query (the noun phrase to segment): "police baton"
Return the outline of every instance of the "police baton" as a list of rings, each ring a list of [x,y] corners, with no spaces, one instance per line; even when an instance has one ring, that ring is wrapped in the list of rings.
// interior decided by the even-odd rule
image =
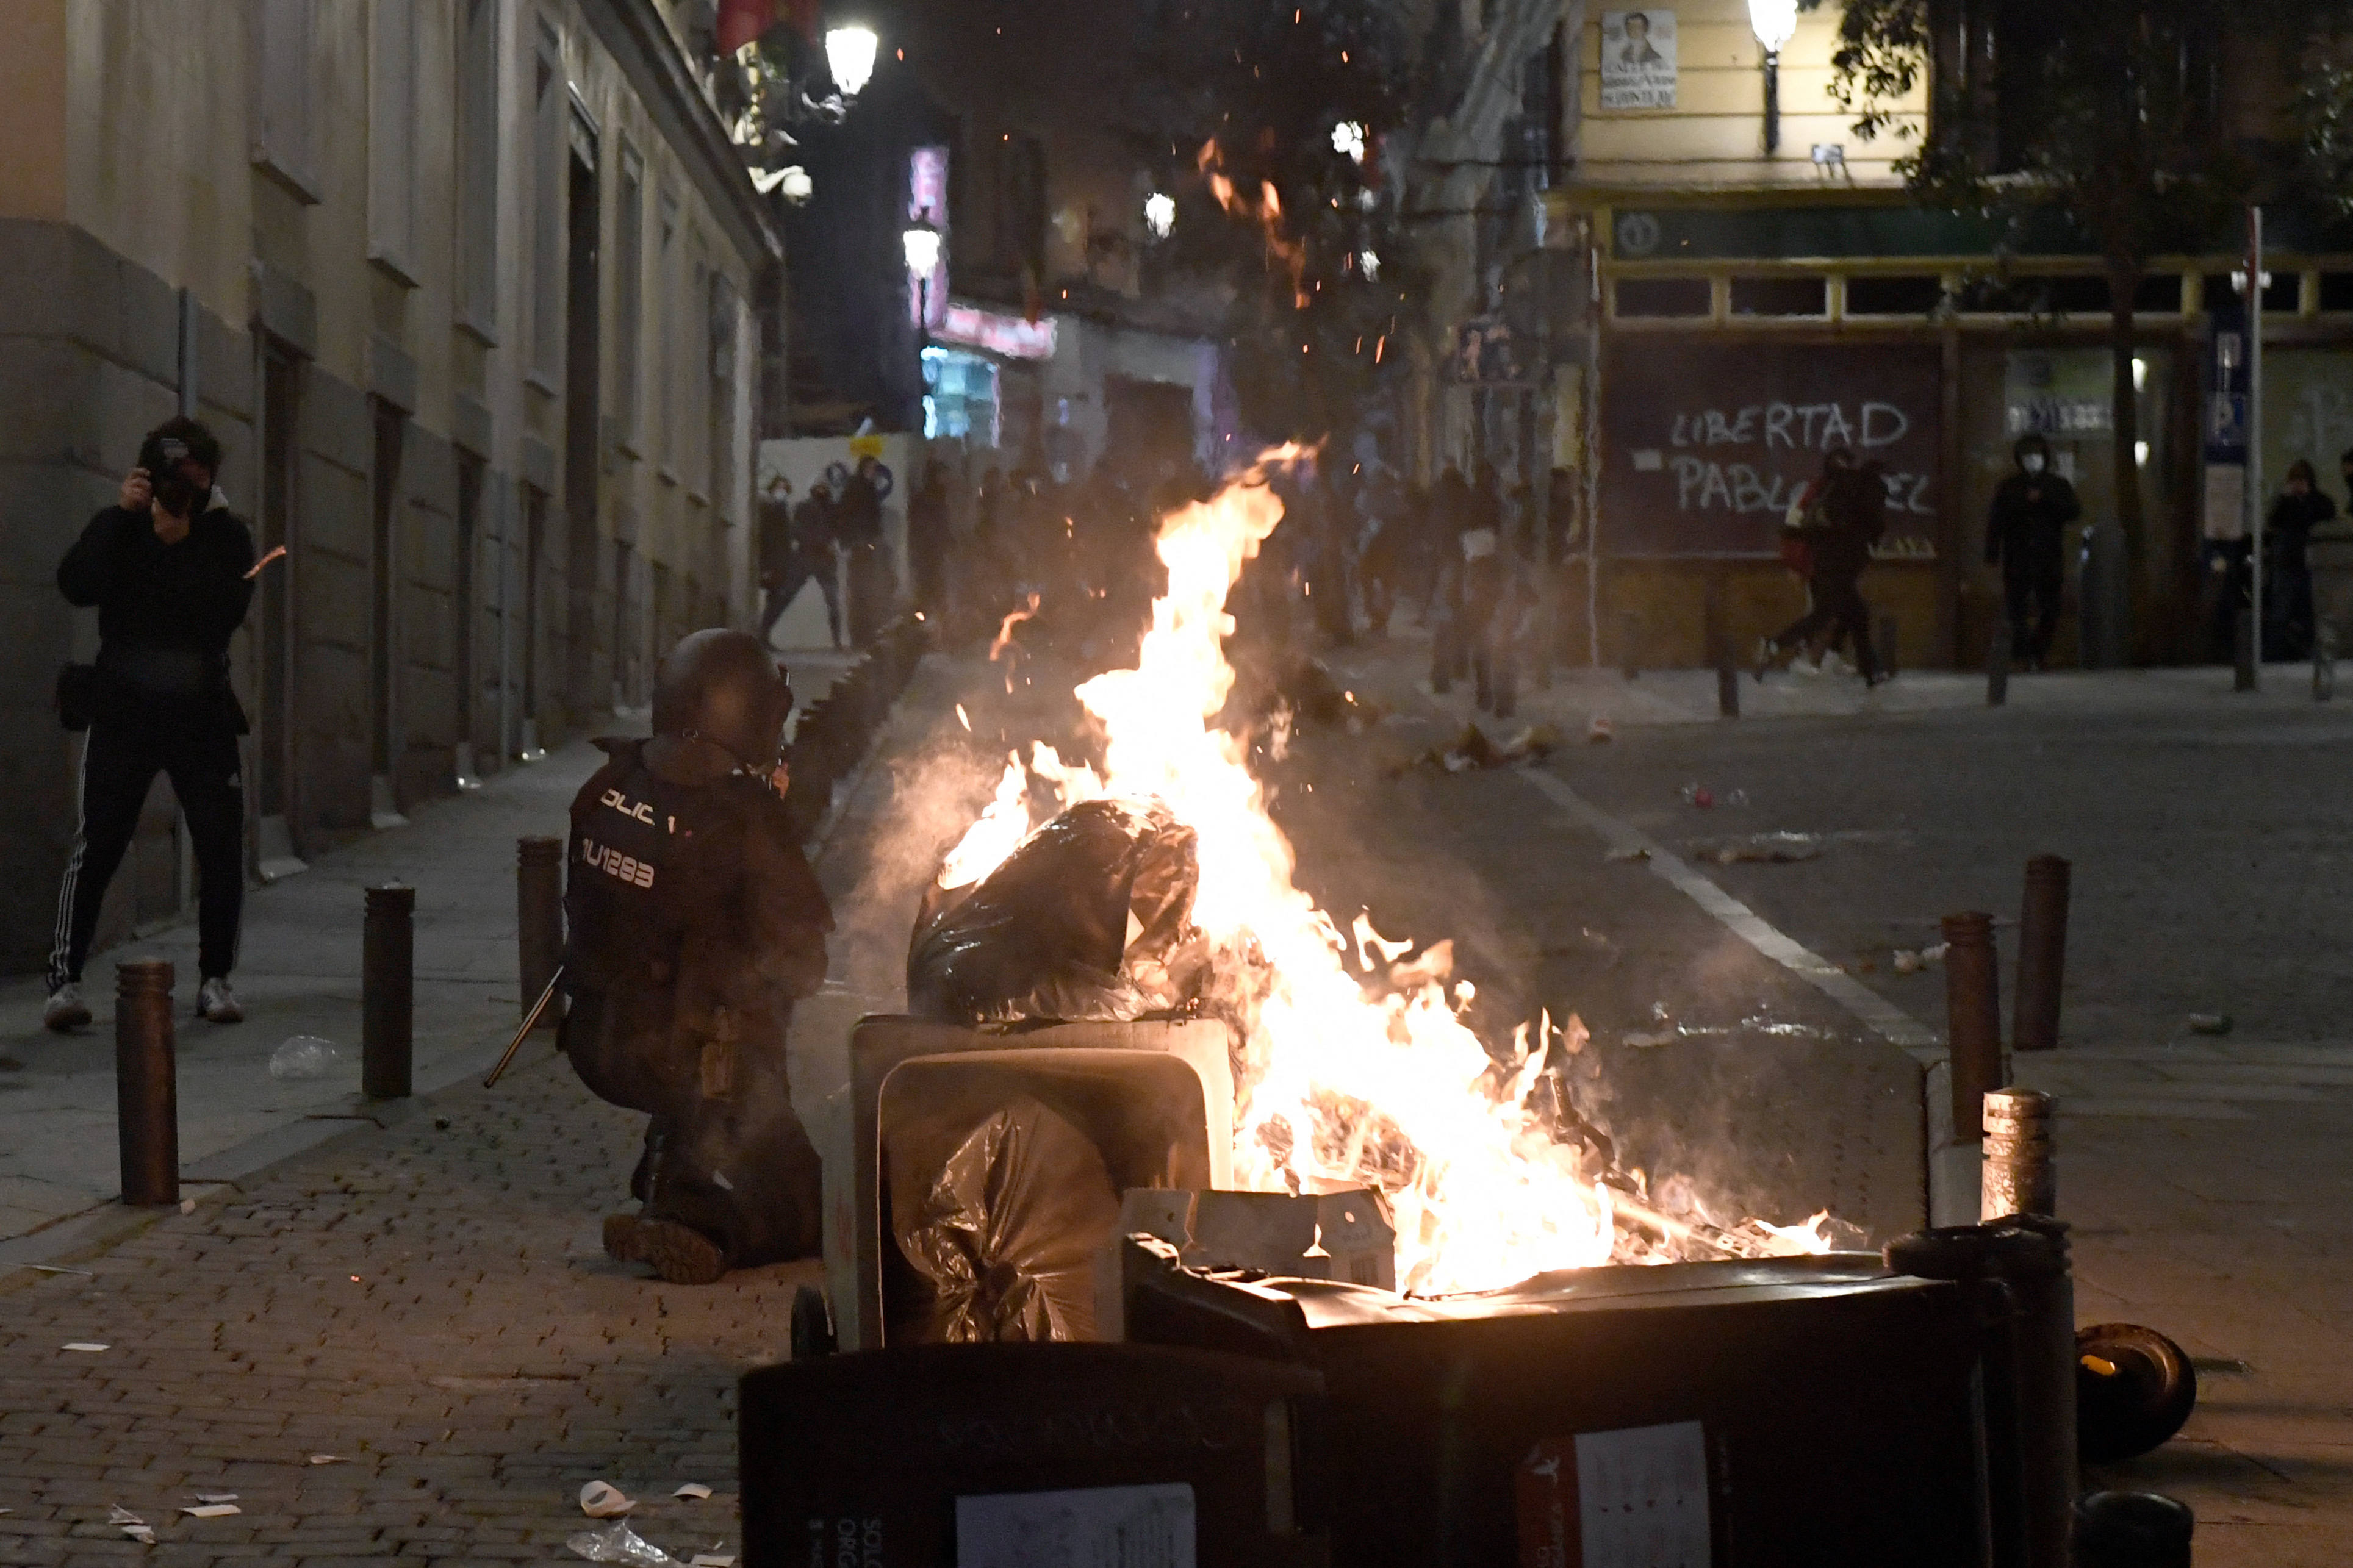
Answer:
[[[493,1088],[511,1065],[522,1045],[535,1026],[554,996],[564,974],[564,967],[559,964],[538,999],[524,1018],[521,1027],[494,1068],[484,1080],[484,1089]]]

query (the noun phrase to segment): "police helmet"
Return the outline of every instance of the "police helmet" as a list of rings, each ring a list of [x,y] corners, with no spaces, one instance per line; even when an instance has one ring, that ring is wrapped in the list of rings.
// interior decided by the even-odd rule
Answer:
[[[681,639],[659,664],[652,704],[652,722],[655,734],[701,740],[718,747],[750,771],[766,773],[779,754],[783,725],[793,706],[793,695],[782,670],[760,639],[745,632],[712,628],[695,632]]]

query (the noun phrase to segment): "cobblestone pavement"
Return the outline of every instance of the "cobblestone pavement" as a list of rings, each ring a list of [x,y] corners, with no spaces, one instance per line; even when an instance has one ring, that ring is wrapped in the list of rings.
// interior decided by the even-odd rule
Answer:
[[[815,1260],[733,1274],[715,1288],[670,1288],[602,1256],[600,1217],[623,1205],[643,1118],[595,1100],[543,1044],[533,1044],[495,1091],[462,1078],[385,1130],[367,1125],[244,1180],[210,1186],[190,1213],[166,1214],[130,1238],[60,1255],[44,1269],[0,1266],[0,1566],[141,1563],[176,1568],[256,1559],[317,1564],[493,1563],[565,1556],[565,1539],[586,1527],[578,1489],[602,1478],[639,1500],[632,1523],[677,1556],[736,1552],[734,1387],[742,1370],[786,1354],[794,1290],[821,1274]],[[818,866],[837,899],[852,895],[890,792],[850,789]],[[208,1520],[185,1515],[202,1492],[234,1492],[238,1514]],[[154,1545],[133,1542],[109,1517],[120,1507],[153,1527]],[[705,1502],[671,1497],[687,1481],[712,1489]],[[460,861],[471,852],[461,837],[440,848]]]

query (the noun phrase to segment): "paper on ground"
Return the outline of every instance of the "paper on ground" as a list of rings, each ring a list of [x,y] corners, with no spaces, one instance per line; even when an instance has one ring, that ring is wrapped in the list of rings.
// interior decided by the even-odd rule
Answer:
[[[671,1494],[674,1498],[686,1499],[693,1500],[706,1500],[712,1496],[712,1489],[701,1483],[689,1482],[681,1485]]]
[[[225,1517],[241,1513],[241,1510],[234,1504],[225,1503],[210,1503],[198,1506],[185,1507],[180,1510],[188,1516],[203,1519]]]
[[[579,1502],[584,1513],[593,1518],[613,1518],[628,1514],[635,1506],[635,1502],[609,1482],[599,1479],[585,1484],[579,1494]]]
[[[104,1352],[111,1348],[108,1343],[89,1342],[72,1342],[61,1346],[65,1352],[93,1353]]]
[[[1195,1498],[1189,1484],[1175,1483],[957,1498],[955,1531],[957,1568],[1198,1568],[1195,1552]]]

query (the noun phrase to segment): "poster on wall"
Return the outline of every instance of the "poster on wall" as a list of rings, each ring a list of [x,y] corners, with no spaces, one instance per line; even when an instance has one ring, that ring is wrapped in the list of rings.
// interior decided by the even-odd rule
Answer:
[[[1676,107],[1677,35],[1674,11],[1667,9],[1604,11],[1600,66],[1600,106],[1604,110],[1668,109]]]
[[[1603,444],[1600,549],[1620,557],[1771,557],[1778,553],[1778,532],[1791,504],[1822,470],[1826,452],[1842,446],[1883,468],[1888,491],[1887,532],[1876,552],[1883,560],[1935,560],[1940,484],[1940,366],[1934,347],[1850,347],[1643,336],[1618,342],[1606,364],[1601,392]]]

